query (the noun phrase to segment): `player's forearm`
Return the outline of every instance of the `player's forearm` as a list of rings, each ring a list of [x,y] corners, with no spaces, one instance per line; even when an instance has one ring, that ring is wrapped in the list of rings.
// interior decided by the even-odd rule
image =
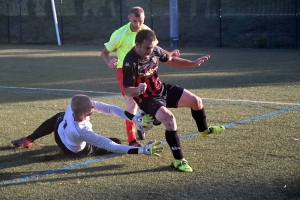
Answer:
[[[138,87],[126,87],[128,88],[124,88],[125,95],[131,97],[135,97],[139,95],[140,95],[140,91],[139,91]]]
[[[197,66],[194,62],[189,60],[177,57],[172,57],[171,60],[166,63],[168,65],[175,67],[183,68],[187,68]]]
[[[114,142],[108,138],[105,137],[97,134],[91,131],[83,130],[86,133],[82,134],[81,135],[81,139],[87,142],[88,143],[98,147],[106,150],[110,152],[122,154],[141,154],[139,150],[141,148],[138,148],[126,145],[118,144]]]
[[[110,57],[109,56],[109,52],[105,49],[107,48],[104,48],[101,53],[101,56],[103,60],[104,60],[107,65],[109,65]]]

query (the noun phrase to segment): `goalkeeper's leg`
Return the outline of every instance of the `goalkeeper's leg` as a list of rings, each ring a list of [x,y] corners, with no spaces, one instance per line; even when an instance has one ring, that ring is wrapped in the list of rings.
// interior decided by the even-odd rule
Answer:
[[[36,140],[47,135],[52,133],[54,131],[55,127],[55,125],[61,122],[64,116],[64,112],[60,112],[50,118],[46,120],[31,134],[26,137],[22,137],[21,139],[13,140],[10,142],[15,146],[19,147],[21,146],[26,148],[30,148],[35,140]]]

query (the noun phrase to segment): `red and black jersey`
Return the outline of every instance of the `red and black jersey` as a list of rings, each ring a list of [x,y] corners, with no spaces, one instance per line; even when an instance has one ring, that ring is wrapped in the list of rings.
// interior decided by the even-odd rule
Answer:
[[[159,61],[163,62],[167,62],[169,59],[169,55],[163,52],[159,46],[155,46],[153,50],[148,59],[143,59],[137,54],[133,48],[128,52],[124,59],[123,64],[123,85],[126,89],[126,87],[137,87],[141,83],[145,82],[147,84],[147,88],[145,92],[134,98],[135,100],[139,102],[143,99],[149,97],[153,97],[160,96],[164,88],[164,86],[158,75],[158,69]]]

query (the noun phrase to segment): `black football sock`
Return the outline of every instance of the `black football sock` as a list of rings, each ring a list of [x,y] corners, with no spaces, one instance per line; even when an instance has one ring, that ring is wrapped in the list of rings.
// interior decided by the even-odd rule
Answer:
[[[171,150],[173,154],[173,157],[176,159],[180,159],[184,158],[183,155],[181,148],[179,136],[177,131],[167,131],[166,129],[165,133],[165,137],[167,142],[170,147]]]
[[[62,114],[60,113],[57,114],[43,122],[33,133],[26,137],[28,139],[32,141],[36,140],[37,139],[52,133],[54,131],[54,127],[55,123],[60,115]]]
[[[205,112],[204,107],[200,110],[196,110],[198,111],[191,109],[192,117],[195,119],[197,127],[199,132],[201,132],[205,131],[208,127],[206,119],[206,115]]]

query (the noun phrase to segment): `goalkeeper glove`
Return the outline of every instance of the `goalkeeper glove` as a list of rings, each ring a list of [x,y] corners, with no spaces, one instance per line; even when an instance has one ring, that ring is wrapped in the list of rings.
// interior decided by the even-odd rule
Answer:
[[[154,121],[153,117],[148,114],[143,113],[139,112],[133,117],[132,121],[137,125],[137,127],[139,130],[142,129],[141,131],[143,130],[143,126],[144,127],[148,129],[151,129],[153,127],[153,123],[152,122]]]
[[[163,150],[163,146],[161,146],[161,142],[156,142],[156,140],[152,140],[150,141],[143,147],[140,147],[143,149],[143,153],[147,155],[155,156],[160,157],[160,154],[157,153],[161,153]]]

